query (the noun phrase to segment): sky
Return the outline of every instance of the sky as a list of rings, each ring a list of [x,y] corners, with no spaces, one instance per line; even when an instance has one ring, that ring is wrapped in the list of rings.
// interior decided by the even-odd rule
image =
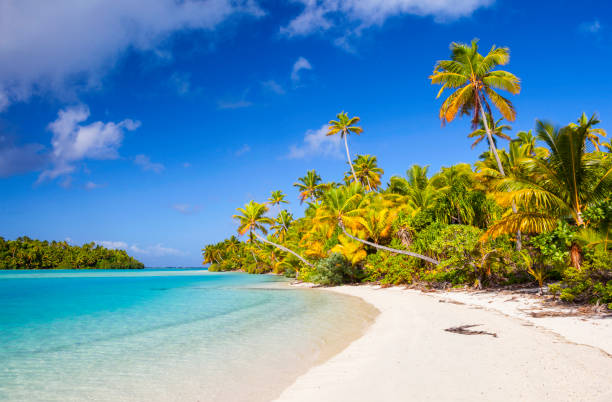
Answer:
[[[403,175],[411,164],[430,165],[430,171],[461,162],[474,162],[487,147],[484,143],[471,150],[469,118],[458,119],[443,127],[438,117],[438,89],[427,80],[437,60],[449,58],[449,44],[479,38],[482,53],[494,45],[511,48],[511,62],[504,68],[521,78],[522,92],[510,97],[518,113],[512,132],[532,129],[537,118],[564,125],[577,119],[582,112],[599,114],[604,129],[612,130],[612,75],[612,5],[607,1],[433,0],[164,0],[80,1],[0,0],[0,236],[10,240],[22,236],[80,244],[93,241],[108,247],[122,248],[149,266],[200,266],[202,247],[236,233],[235,210],[251,200],[265,201],[272,190],[283,190],[291,202],[286,208],[298,215],[302,211],[293,182],[313,168],[327,181],[340,181],[348,168],[339,138],[325,136],[325,124],[342,111],[361,117],[362,135],[349,137],[350,154],[374,154],[384,171],[383,183],[394,175]]]

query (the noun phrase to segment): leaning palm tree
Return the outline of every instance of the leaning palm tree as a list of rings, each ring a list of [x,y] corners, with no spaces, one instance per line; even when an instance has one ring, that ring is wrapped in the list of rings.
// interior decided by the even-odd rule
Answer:
[[[337,115],[337,121],[332,120],[328,123],[329,125],[327,134],[328,136],[337,134],[339,133],[344,140],[348,163],[350,166],[354,180],[356,181],[358,180],[353,167],[348,146],[347,138],[350,133],[360,134],[364,131],[361,127],[355,126],[361,119],[358,117],[349,118],[346,112],[342,112]]]
[[[492,134],[494,136],[505,139],[509,141],[512,139],[508,135],[504,133],[504,130],[510,130],[511,126],[505,124],[501,124],[503,118],[499,118],[498,120],[494,121],[492,116],[489,112],[487,115],[487,123]],[[472,145],[472,149],[486,137],[487,135],[486,129],[482,119],[478,121],[480,127],[468,135],[468,138],[477,138]],[[496,137],[492,137],[495,145],[496,145],[495,138]]]
[[[333,226],[337,225],[347,237],[351,239],[367,245],[393,253],[398,253],[418,258],[437,265],[439,261],[423,255],[409,251],[395,249],[364,240],[350,234],[347,230],[347,228],[355,230],[363,226],[363,216],[366,210],[366,202],[363,189],[359,183],[352,183],[348,186],[333,189],[323,195],[323,205],[318,215],[315,219],[320,222]]]
[[[308,199],[315,201],[320,197],[322,190],[321,183],[321,177],[317,174],[315,170],[312,170],[307,172],[306,176],[299,178],[297,182],[292,185],[296,187],[300,190],[299,198],[301,203]]]
[[[378,167],[376,156],[366,155],[358,155],[353,162],[354,172],[354,176],[347,175],[347,182],[353,181],[355,177],[368,191],[375,191],[380,187],[382,174],[384,174],[384,170]]]
[[[233,215],[233,218],[239,221],[238,234],[243,235],[249,232],[249,235],[254,236],[262,242],[276,247],[295,256],[308,267],[313,265],[295,252],[281,245],[275,243],[265,238],[258,234],[258,231],[262,232],[265,236],[268,233],[267,226],[274,224],[274,220],[266,216],[265,215],[269,208],[266,205],[251,201],[242,208],[238,208],[239,214]]]
[[[603,200],[612,192],[612,162],[598,153],[585,153],[585,143],[589,133],[589,125],[571,125],[558,129],[549,124],[538,121],[537,126],[538,139],[543,140],[551,151],[546,159],[531,157],[524,160],[523,166],[528,172],[527,177],[507,177],[500,180],[496,197],[503,206],[513,202],[521,208],[517,213],[505,216],[489,228],[486,234],[493,237],[519,230],[529,233],[538,233],[552,230],[560,219],[569,221],[578,227],[586,227],[582,212],[590,205]],[[573,242],[569,250],[573,267],[580,268],[581,250],[578,242]]]
[[[275,190],[277,191],[272,191],[271,195],[268,200],[266,204],[275,205],[279,205],[282,203],[287,203],[289,202],[285,200],[285,196],[281,190]]]
[[[450,122],[456,117],[457,113],[472,115],[472,126],[476,126],[480,120],[484,127],[492,154],[496,157],[500,173],[504,174],[503,167],[498,156],[486,114],[491,114],[489,99],[507,121],[515,121],[516,115],[512,102],[495,91],[495,89],[501,89],[517,95],[521,90],[519,78],[507,71],[493,69],[500,65],[506,65],[509,61],[509,49],[493,47],[485,57],[478,53],[478,42],[475,38],[469,45],[458,43],[451,43],[451,60],[441,60],[436,63],[433,73],[430,77],[432,84],[443,84],[437,96],[439,98],[446,89],[456,89],[444,102],[440,109],[439,116],[443,123]]]

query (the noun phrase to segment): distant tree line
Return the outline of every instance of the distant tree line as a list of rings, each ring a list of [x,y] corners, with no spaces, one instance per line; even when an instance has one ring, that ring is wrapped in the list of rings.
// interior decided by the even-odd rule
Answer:
[[[93,242],[84,244],[80,246],[71,245],[64,241],[42,241],[28,238],[24,236],[13,240],[6,240],[0,236],[0,269],[139,269],[144,268],[144,264],[127,254],[125,250],[108,249]]]

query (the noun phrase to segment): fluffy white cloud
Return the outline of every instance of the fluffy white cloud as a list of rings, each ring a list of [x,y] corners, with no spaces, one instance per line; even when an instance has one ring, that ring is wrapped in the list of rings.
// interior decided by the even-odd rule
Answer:
[[[110,249],[122,249],[137,254],[155,257],[170,256],[183,256],[187,254],[180,250],[168,247],[164,247],[161,243],[150,246],[142,247],[136,244],[130,245],[123,241],[112,241],[106,240],[102,241],[96,240],[95,243]]]
[[[120,249],[127,250],[129,245],[125,242],[121,241],[100,241],[96,240],[95,243],[109,249]]]
[[[137,154],[134,159],[134,163],[139,166],[140,166],[143,171],[152,171],[156,173],[161,173],[165,168],[164,164],[159,163],[155,163],[151,161],[149,157],[143,154]]]
[[[158,46],[174,32],[187,29],[212,30],[232,16],[239,14],[259,16],[264,14],[253,0],[123,0],[119,1],[97,0],[60,0],[50,1],[28,0],[3,0],[0,5],[0,110],[6,108],[11,101],[25,100],[35,91],[62,91],[76,81],[90,85],[95,84],[104,73],[126,50],[149,51],[167,58],[169,54]]]
[[[342,158],[341,147],[342,147],[341,140],[339,135],[327,136],[328,129],[328,125],[323,125],[319,130],[308,130],[305,134],[303,144],[299,146],[291,146],[287,157],[291,159],[298,159],[316,156],[325,156],[338,158]]]
[[[307,35],[316,32],[324,31],[347,21],[353,29],[358,31],[369,26],[383,24],[387,18],[398,15],[407,14],[422,16],[432,16],[438,22],[449,20],[471,15],[476,9],[491,4],[495,0],[295,0],[304,5],[304,10],[285,27],[281,28],[281,32],[290,36]]]
[[[90,112],[86,105],[73,106],[59,111],[57,119],[48,125],[48,129],[53,133],[51,144],[52,148],[50,159],[53,167],[43,171],[37,180],[40,182],[46,179],[53,179],[61,175],[71,173],[75,168],[74,163],[86,159],[94,159],[101,160],[118,158],[118,149],[123,139],[124,130],[132,131],[140,126],[140,122],[127,119],[118,123],[110,122],[106,123],[99,121],[86,125],[80,124],[88,119]]]
[[[152,246],[148,246],[143,248],[137,245],[131,245],[128,249],[136,254],[146,255],[154,257],[171,256],[184,256],[186,253],[180,250],[168,247],[165,247],[161,244],[157,244]]]
[[[312,70],[312,67],[309,61],[303,57],[299,57],[297,61],[294,64],[292,68],[291,77],[292,81],[297,82],[300,80],[300,71],[303,70]]]

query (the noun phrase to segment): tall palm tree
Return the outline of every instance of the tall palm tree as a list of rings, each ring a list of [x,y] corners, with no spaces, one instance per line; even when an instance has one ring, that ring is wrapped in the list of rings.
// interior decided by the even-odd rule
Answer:
[[[282,203],[287,203],[289,202],[285,200],[285,196],[281,190],[275,190],[277,191],[272,191],[271,195],[268,200],[267,203],[270,205],[279,205]]]
[[[292,185],[298,188],[300,192],[299,197],[301,203],[308,199],[315,201],[320,197],[322,190],[321,183],[321,177],[317,174],[314,169],[307,172],[306,176],[299,178],[297,182]]]
[[[354,177],[347,174],[349,183],[356,177],[359,182],[369,191],[376,190],[380,187],[382,174],[384,174],[384,170],[378,167],[376,156],[366,155],[358,155],[353,162],[354,172]]]
[[[243,208],[239,208],[236,210],[240,213],[232,216],[233,218],[239,221],[238,233],[241,235],[248,233],[255,236],[259,240],[262,242],[276,247],[295,256],[306,265],[311,266],[313,265],[307,261],[297,253],[281,245],[275,243],[265,238],[258,234],[258,231],[262,232],[265,236],[268,233],[267,226],[274,224],[274,220],[266,216],[265,215],[269,208],[265,205],[251,201]]]
[[[571,125],[558,129],[547,123],[537,121],[537,130],[538,138],[546,143],[550,151],[549,157],[543,159],[535,157],[524,159],[523,166],[529,174],[525,177],[507,177],[500,180],[496,197],[501,204],[515,203],[521,208],[517,213],[505,216],[487,230],[487,235],[493,237],[520,229],[524,232],[537,233],[552,230],[560,219],[568,220],[578,227],[586,227],[582,213],[590,204],[604,200],[612,190],[612,162],[597,153],[585,153],[585,143],[589,133],[589,124],[581,125]],[[581,250],[578,243],[574,242],[569,249],[573,266],[580,269]]]
[[[519,78],[509,72],[502,70],[493,70],[500,65],[505,65],[509,62],[510,56],[508,48],[498,48],[493,46],[486,56],[482,56],[478,51],[478,40],[474,39],[470,45],[452,42],[451,47],[451,60],[441,60],[436,63],[433,73],[430,77],[432,84],[443,84],[436,98],[439,98],[446,88],[456,89],[443,103],[440,109],[439,116],[443,123],[450,122],[456,117],[457,113],[472,115],[472,124],[474,128],[480,119],[484,127],[491,152],[495,158],[501,175],[506,176],[493,139],[493,135],[488,123],[487,114],[492,115],[489,99],[507,121],[515,121],[516,113],[511,101],[494,90],[501,89],[513,94],[518,94],[521,88]],[[521,234],[517,231],[517,249],[521,249]],[[516,213],[516,205],[512,203],[512,211]]]
[[[504,130],[510,130],[511,126],[505,124],[501,124],[503,117],[495,121],[494,122],[491,113],[487,113],[487,122],[491,131],[492,135],[510,141],[511,139],[508,135],[504,133]],[[480,127],[468,135],[468,138],[477,138],[472,145],[472,149],[479,143],[487,136],[485,125],[482,119],[479,119],[479,125]],[[492,137],[495,145],[496,145],[495,138],[496,137]]]
[[[434,264],[440,264],[437,260],[431,258],[420,254],[408,251],[395,249],[364,240],[352,235],[347,231],[347,227],[355,230],[362,226],[362,217],[366,210],[366,204],[363,189],[359,183],[351,183],[351,185],[333,189],[323,195],[323,205],[316,219],[331,226],[337,225],[347,237],[354,240],[373,247],[394,253],[402,254],[418,258]]]
[[[487,113],[491,114],[489,99],[507,121],[515,121],[516,115],[512,102],[495,91],[495,89],[501,89],[517,95],[521,88],[519,78],[509,72],[502,70],[493,70],[496,66],[508,64],[510,57],[508,48],[498,48],[493,46],[486,56],[482,56],[478,51],[478,42],[475,38],[470,45],[452,42],[451,47],[451,60],[441,60],[436,63],[433,73],[430,77],[432,84],[443,84],[437,96],[439,98],[446,89],[456,89],[442,104],[439,115],[443,123],[450,122],[456,117],[457,113],[472,115],[472,123],[475,127],[479,120],[483,123],[491,151],[496,158],[500,172],[504,174],[503,167],[499,159],[488,122]]]
[[[352,164],[347,140],[349,133],[359,134],[363,132],[362,128],[354,125],[360,121],[360,117],[355,117],[349,118],[347,113],[342,112],[337,115],[338,120],[334,121],[334,120],[329,121],[329,125],[327,134],[328,136],[337,134],[339,133],[344,140],[348,163],[350,166],[354,180],[358,181],[355,171]]]

